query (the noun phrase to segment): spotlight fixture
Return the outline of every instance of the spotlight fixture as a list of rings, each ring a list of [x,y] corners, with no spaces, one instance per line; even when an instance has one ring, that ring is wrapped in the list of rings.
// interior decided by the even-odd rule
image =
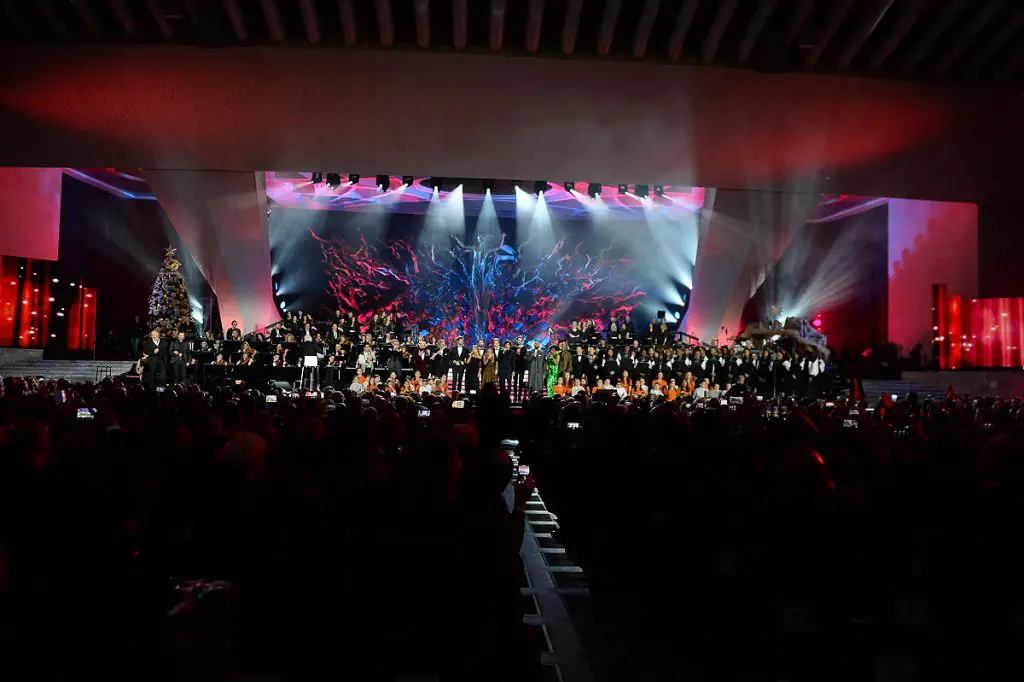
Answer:
[[[336,173],[327,173],[325,177],[325,183],[329,188],[334,189],[338,188],[341,184],[341,178],[340,174]]]
[[[413,184],[414,180],[414,176],[402,176],[402,183],[404,187],[409,187]]]
[[[628,192],[628,185],[626,184],[618,184],[617,186],[617,190],[619,195],[626,195]]]
[[[599,183],[588,183],[588,196],[592,198],[597,198],[601,193],[602,189],[602,185]]]
[[[638,184],[634,186],[634,192],[636,196],[642,199],[648,197],[649,189],[648,185],[642,185]]]
[[[376,185],[380,191],[387,191],[390,187],[390,176],[386,175],[376,175]]]
[[[495,179],[485,179],[482,183],[485,193],[490,192],[493,194],[495,187]]]
[[[360,178],[359,174],[349,174],[349,180],[348,180],[350,184],[356,184],[359,182]]]
[[[568,181],[563,184],[563,186],[566,192],[571,193],[575,190],[575,183],[570,181]]]
[[[313,172],[311,175],[311,183],[315,185],[323,182],[323,176],[322,172]]]
[[[549,183],[545,181],[536,181],[534,184],[534,194],[540,195],[544,193],[549,188]]]
[[[432,178],[433,188],[434,191],[439,191],[443,188],[444,182],[444,178],[435,177]]]
[[[655,196],[660,197],[664,197],[664,186],[656,184],[654,187],[654,192]]]

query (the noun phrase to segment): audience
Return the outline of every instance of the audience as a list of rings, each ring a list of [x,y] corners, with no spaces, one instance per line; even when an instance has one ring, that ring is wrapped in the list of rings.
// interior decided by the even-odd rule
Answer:
[[[453,409],[446,399],[329,392],[325,397],[266,396],[239,384],[206,395],[197,388],[168,387],[162,394],[109,381],[96,386],[6,379],[0,401],[0,631],[9,679],[77,679],[92,674],[107,679],[228,679],[236,672],[277,676],[281,679],[393,679],[400,675],[441,675],[443,679],[533,680],[540,660],[524,643],[520,594],[523,515],[532,482],[516,482],[512,513],[503,495],[512,477],[511,459],[500,447],[507,411],[493,387],[482,391],[471,409]]]
[[[950,395],[945,401],[920,401],[914,395],[872,406],[841,398],[835,401],[681,400],[592,401],[539,398],[526,407],[519,452],[536,477],[548,508],[558,515],[560,540],[588,576],[599,626],[589,649],[608,679],[682,679],[684,670],[697,679],[916,679],[874,673],[892,657],[916,656],[917,671],[943,671],[973,680],[1014,677],[1016,648],[1024,631],[1024,558],[1013,539],[1024,510],[1024,404],[1020,400],[968,399]]]

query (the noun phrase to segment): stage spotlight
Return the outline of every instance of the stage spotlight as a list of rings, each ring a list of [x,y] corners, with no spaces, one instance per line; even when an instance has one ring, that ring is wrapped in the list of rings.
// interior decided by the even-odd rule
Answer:
[[[311,183],[315,185],[323,182],[323,176],[322,172],[313,172],[311,175]]]
[[[641,185],[639,184],[634,186],[634,194],[638,197],[642,199],[648,197],[649,189],[648,185]]]
[[[534,193],[538,195],[542,194],[547,191],[549,187],[549,183],[545,181],[536,181],[534,184]]]
[[[588,197],[595,198],[600,196],[602,189],[602,185],[599,183],[589,183],[588,186]]]
[[[493,194],[495,187],[495,179],[486,179],[482,182],[485,193],[490,192]]]
[[[664,186],[662,185],[654,185],[654,192],[655,196],[659,197],[663,197],[664,195]]]
[[[626,195],[628,192],[628,185],[626,184],[618,184],[617,186],[617,190],[619,195]]]
[[[387,191],[390,187],[390,176],[386,175],[376,175],[376,185],[380,191]]]
[[[325,183],[329,188],[334,189],[338,188],[341,184],[341,178],[340,174],[336,173],[327,173],[325,177]]]
[[[575,183],[573,182],[565,182],[563,185],[565,191],[571,194],[575,189]]]
[[[443,188],[444,182],[444,178],[435,177],[432,178],[433,186],[434,191],[439,191]]]
[[[414,180],[414,176],[402,176],[402,184],[407,187],[409,187],[413,184]]]
[[[349,174],[349,183],[353,185],[358,183],[360,179],[360,178],[359,174]]]

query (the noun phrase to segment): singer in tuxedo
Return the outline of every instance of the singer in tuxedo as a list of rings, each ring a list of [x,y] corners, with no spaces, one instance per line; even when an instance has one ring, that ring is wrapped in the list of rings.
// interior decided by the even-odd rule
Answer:
[[[449,353],[453,376],[453,389],[456,393],[461,392],[466,378],[467,366],[469,359],[469,351],[464,344],[464,338],[460,336],[456,340],[456,345]]]
[[[186,382],[186,368],[188,360],[187,356],[188,352],[187,345],[185,339],[185,333],[179,331],[176,338],[172,338],[167,343],[167,359],[173,384],[180,384],[184,385]]]
[[[159,329],[154,329],[150,334],[149,338],[142,343],[143,364],[144,368],[143,379],[145,384],[151,387],[164,385],[166,378],[167,352],[167,343],[161,339],[161,335]]]

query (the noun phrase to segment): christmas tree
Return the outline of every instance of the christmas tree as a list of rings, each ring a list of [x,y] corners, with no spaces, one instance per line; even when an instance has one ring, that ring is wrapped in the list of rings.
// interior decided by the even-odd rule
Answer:
[[[159,273],[157,274],[149,301],[149,313],[148,320],[150,328],[161,328],[168,332],[175,332],[181,329],[186,329],[191,323],[191,307],[185,281],[180,269],[181,264],[175,257],[176,249],[168,247]]]

